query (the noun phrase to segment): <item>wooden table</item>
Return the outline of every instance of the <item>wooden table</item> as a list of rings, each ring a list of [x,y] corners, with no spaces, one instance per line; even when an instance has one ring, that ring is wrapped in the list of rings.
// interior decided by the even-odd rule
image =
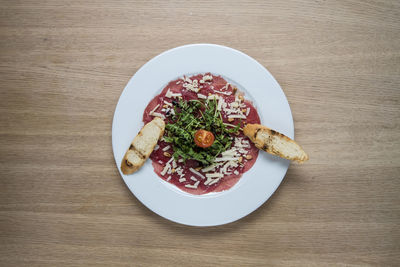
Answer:
[[[0,0],[0,266],[187,266],[349,265],[400,266],[400,2],[392,0],[346,1],[209,1],[68,1],[10,1]],[[113,114],[119,96],[130,77],[148,60],[163,51],[183,44],[204,42],[226,45],[247,53],[268,68],[284,89],[294,116],[296,138],[310,155],[310,161],[304,165],[291,165],[284,181],[270,200],[252,214],[236,222],[219,227],[197,228],[180,225],[166,220],[151,212],[136,199],[124,184],[115,165],[111,145],[111,126]]]

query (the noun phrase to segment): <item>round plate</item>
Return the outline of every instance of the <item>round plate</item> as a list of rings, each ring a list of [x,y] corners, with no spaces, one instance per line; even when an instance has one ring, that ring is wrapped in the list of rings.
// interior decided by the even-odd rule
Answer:
[[[212,226],[224,224],[237,220],[251,213],[264,203],[274,192],[281,182],[289,166],[289,161],[273,156],[261,151],[254,166],[242,176],[238,183],[229,190],[218,193],[213,193],[202,195],[191,195],[180,190],[158,177],[153,170],[151,160],[147,161],[139,171],[131,175],[123,175],[120,169],[120,163],[131,142],[143,125],[142,118],[143,111],[151,99],[160,92],[167,83],[181,76],[208,72],[222,76],[245,92],[247,98],[252,99],[258,111],[263,124],[293,138],[294,130],[291,111],[285,95],[277,82],[269,72],[258,62],[244,53],[224,46],[209,44],[194,44],[179,47],[169,50],[157,56],[142,66],[130,80],[121,95],[114,114],[112,129],[112,143],[115,160],[122,177],[131,192],[146,206],[154,212],[165,218],[178,223],[196,226]]]

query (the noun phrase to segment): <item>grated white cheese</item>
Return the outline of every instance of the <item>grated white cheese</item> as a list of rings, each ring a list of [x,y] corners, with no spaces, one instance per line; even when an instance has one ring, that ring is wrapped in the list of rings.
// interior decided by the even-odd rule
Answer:
[[[189,90],[197,93],[200,89],[196,86],[193,84],[192,84],[187,83],[183,84],[183,87]]]
[[[158,150],[159,149],[159,145],[157,144],[154,149],[154,150]]]
[[[154,111],[158,109],[157,108],[161,105],[159,104],[158,103],[154,109],[150,111],[150,115],[151,114],[154,112],[156,112]]]
[[[239,118],[246,119],[246,116],[244,115],[239,114],[237,115],[228,115],[228,118],[231,119]]]
[[[233,113],[237,113],[239,111],[237,109],[225,108],[224,109],[225,113],[227,113],[229,115]]]
[[[249,143],[244,141],[242,144],[242,147],[246,148],[250,147],[250,144]]]
[[[168,87],[167,93],[164,95],[168,98],[171,98],[172,97],[172,93]]]
[[[156,117],[159,117],[163,119],[165,119],[165,116],[162,114],[157,112],[153,112],[149,114]]]
[[[216,157],[215,162],[218,162],[231,161],[231,160],[236,161],[240,159],[237,157],[220,157],[222,158],[217,158]]]
[[[171,167],[167,165],[166,165],[163,170],[162,169],[161,175],[165,175],[169,169]]]
[[[170,175],[166,180],[166,181],[170,181],[172,177]]]
[[[207,172],[215,169],[216,165],[215,164],[211,164],[213,165],[210,165],[202,169],[203,172]]]
[[[179,159],[178,162],[181,163],[185,161],[183,159]]]
[[[217,106],[217,110],[220,111],[222,107],[223,102],[224,104],[224,99],[223,98],[219,98],[218,105]]]
[[[231,165],[230,166],[230,161],[228,162],[221,168],[220,172],[226,174],[227,170]]]
[[[166,164],[164,168],[161,173],[161,175],[166,175],[164,174],[168,172],[166,171],[169,171],[171,167],[171,165],[170,165],[173,160],[173,158],[171,158]]]
[[[193,176],[191,176],[190,179],[194,181],[195,181],[199,180],[197,179]]]
[[[236,137],[235,140],[235,142],[240,142],[244,139],[241,137]]]
[[[224,87],[221,88],[221,90],[225,90],[229,89],[230,83],[226,83]]]
[[[215,178],[217,179],[208,178],[206,182],[203,183],[206,185],[211,185],[216,183],[222,178],[220,177]]]
[[[212,185],[218,182],[219,182],[220,178],[216,179],[215,179],[211,181],[208,185]]]
[[[219,173],[213,173],[209,174],[206,174],[206,177],[209,178],[219,178],[217,177],[222,178],[224,175],[220,173]]]
[[[246,112],[246,116],[248,116],[250,112],[250,108],[247,108]]]
[[[172,106],[172,103],[168,102],[164,100],[164,102],[163,100],[164,104],[169,105],[167,106]]]
[[[182,82],[180,80],[176,82],[176,84],[180,84]]]
[[[246,148],[250,146],[247,144],[238,143],[234,145],[236,146],[234,147],[242,148]]]
[[[179,181],[181,183],[187,180],[184,178],[180,178]]]
[[[233,93],[231,91],[225,92],[223,92],[215,90],[213,91],[219,93],[226,95],[230,95]]]
[[[161,150],[166,151],[172,146],[168,145]]]
[[[238,165],[238,163],[234,161],[230,161],[228,162],[221,168],[220,172],[225,174],[229,174],[228,169],[231,167],[237,167]]]
[[[168,87],[168,90],[165,96],[168,98],[170,98],[182,96],[182,94],[180,93],[172,93]]]
[[[188,77],[184,76],[183,80],[188,83],[192,83],[192,80]]]
[[[236,175],[240,174],[239,173],[236,169],[233,173]]]
[[[199,172],[192,168],[189,168],[190,171],[198,176],[203,179],[205,179],[205,176],[203,175]]]
[[[199,86],[198,81],[199,80],[194,79],[193,81],[189,78],[184,78],[184,82],[183,87],[186,88],[186,89],[197,93],[200,89],[198,86]]]
[[[235,147],[232,147],[232,148],[221,153],[222,156],[238,156],[238,154]]]
[[[213,179],[212,178],[208,178],[204,183],[204,185],[208,185],[209,183],[213,181]]]
[[[239,137],[241,138],[236,137],[234,141],[234,146],[240,148],[246,148],[250,147],[250,144],[248,140],[243,140],[243,138]]]
[[[198,98],[203,99],[207,99],[207,96],[206,96],[202,94],[197,94]]]
[[[248,151],[242,148],[240,148],[239,151],[241,154],[246,154],[247,156],[248,152]]]
[[[183,169],[181,167],[177,167],[179,168],[176,168],[176,172],[181,178],[185,175],[183,173]]]
[[[237,102],[232,102],[231,105],[231,107],[236,108],[240,107],[239,106],[239,103]]]
[[[200,83],[205,83],[203,82],[211,81],[213,79],[212,75],[204,75],[200,81]]]
[[[197,181],[194,185],[187,184],[184,186],[188,188],[192,188],[196,189],[198,186],[200,182],[201,181]]]

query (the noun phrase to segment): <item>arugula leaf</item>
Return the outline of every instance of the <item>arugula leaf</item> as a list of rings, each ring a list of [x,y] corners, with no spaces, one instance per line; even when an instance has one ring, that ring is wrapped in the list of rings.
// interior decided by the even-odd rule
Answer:
[[[231,147],[233,139],[232,135],[238,132],[240,128],[241,122],[233,128],[227,128],[223,121],[221,113],[217,108],[218,104],[215,99],[202,101],[198,100],[192,100],[186,101],[182,100],[172,102],[174,106],[175,115],[170,117],[171,122],[166,125],[166,130],[165,141],[172,144],[174,152],[173,156],[177,160],[180,158],[184,160],[192,159],[197,161],[204,166],[212,164],[217,156]],[[207,148],[201,148],[197,146],[194,141],[194,133],[200,129],[204,129],[213,133],[215,138],[214,144]]]

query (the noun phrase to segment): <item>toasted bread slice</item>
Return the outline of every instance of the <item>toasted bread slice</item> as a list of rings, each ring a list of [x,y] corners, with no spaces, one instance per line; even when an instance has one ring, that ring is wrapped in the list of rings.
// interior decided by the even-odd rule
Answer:
[[[121,163],[121,171],[125,174],[131,174],[137,171],[144,163],[148,158],[154,149],[158,141],[164,133],[165,125],[164,121],[160,118],[157,117],[145,125],[139,132],[132,142]]]
[[[265,126],[258,124],[247,124],[243,130],[244,134],[249,137],[256,147],[265,151],[271,154],[284,158],[302,163],[310,159],[303,149],[293,140],[288,137]]]

